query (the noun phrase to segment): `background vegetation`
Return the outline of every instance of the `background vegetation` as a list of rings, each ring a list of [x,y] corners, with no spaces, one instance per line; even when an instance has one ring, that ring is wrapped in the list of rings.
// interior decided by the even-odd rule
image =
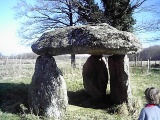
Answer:
[[[25,43],[30,44],[36,40],[45,32],[51,31],[61,27],[87,24],[106,23],[118,29],[119,30],[131,32],[138,33],[143,33],[147,31],[155,31],[159,30],[159,19],[156,20],[156,23],[151,21],[147,21],[147,25],[146,23],[144,27],[143,24],[136,24],[136,19],[132,16],[134,15],[138,12],[139,13],[143,13],[147,11],[154,13],[159,13],[158,9],[145,9],[148,8],[152,8],[156,6],[158,4],[154,5],[148,5],[141,7],[147,0],[115,0],[117,1],[109,0],[34,0],[34,2],[30,2],[26,0],[20,0],[14,8],[15,12],[15,17],[21,24],[20,23],[19,34],[20,32],[19,37],[20,37],[24,38],[22,39],[23,43]],[[71,63],[74,68],[75,65],[75,54],[71,54]],[[152,39],[154,42],[155,38]],[[154,18],[158,18],[160,17],[156,17]],[[151,23],[152,25],[148,24]]]
[[[142,49],[142,51],[137,54],[129,55],[129,57],[130,61],[134,61],[135,59],[136,56],[140,62],[140,60],[144,61],[147,61],[151,56],[151,60],[154,61],[159,61],[160,59],[160,53],[159,55],[160,51],[160,45],[153,45],[155,46],[151,46],[147,48]],[[4,56],[4,55],[0,53],[0,59],[6,58],[11,59],[36,59],[38,55],[37,55],[34,53],[24,53],[16,55],[6,56]],[[64,59],[65,56],[65,59],[70,59],[70,56],[68,55],[63,55],[61,56],[56,56],[54,57],[58,60]],[[78,56],[75,57],[78,58]],[[86,59],[85,56],[84,59]],[[81,57],[82,59],[82,56]]]
[[[155,46],[151,46],[147,48],[145,48],[139,53],[138,54],[129,56],[130,60],[135,60],[135,56],[136,57],[140,60],[147,61],[151,56],[151,60],[156,61],[156,60],[160,60],[160,53],[159,55],[160,51],[160,45],[153,45]]]
[[[160,88],[160,79],[159,81],[160,73],[160,69],[156,68],[152,68],[148,73],[146,66],[140,67],[130,67],[131,78],[132,100],[132,108],[126,104],[118,105],[112,105],[108,104],[108,99],[105,100],[101,102],[97,102],[91,99],[85,92],[83,87],[82,76],[81,71],[82,73],[82,64],[86,61],[87,57],[82,57],[76,56],[77,66],[74,70],[70,65],[70,59],[68,59],[68,56],[59,56],[59,58],[64,57],[65,59],[56,58],[57,63],[58,67],[62,70],[64,78],[66,81],[69,101],[69,105],[66,112],[65,120],[72,120],[70,119],[79,120],[102,120],[106,119],[111,120],[136,120],[142,107],[144,106],[145,102],[143,91],[148,87],[154,86]],[[47,119],[47,118],[40,116],[33,115],[32,113],[29,113],[28,108],[27,99],[28,89],[34,70],[35,59],[9,59],[5,58],[0,60],[0,120],[28,120]],[[109,84],[107,90],[107,97],[109,94]]]

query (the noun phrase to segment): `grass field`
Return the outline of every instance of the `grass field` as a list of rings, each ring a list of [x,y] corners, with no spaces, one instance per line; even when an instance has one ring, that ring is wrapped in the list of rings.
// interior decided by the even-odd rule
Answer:
[[[62,70],[64,78],[66,81],[69,101],[69,105],[66,112],[64,120],[136,120],[142,107],[144,106],[145,102],[143,92],[147,87],[155,86],[154,87],[160,88],[160,69],[152,69],[148,73],[147,70],[144,66],[143,68],[139,67],[134,68],[134,67],[130,68],[131,79],[132,99],[132,104],[133,108],[129,108],[125,103],[121,105],[115,105],[110,106],[104,103],[106,102],[98,103],[94,102],[96,101],[91,100],[85,92],[83,88],[82,77],[82,65],[85,60],[79,59],[77,62],[77,68],[73,70],[70,66],[70,61],[61,61],[57,62],[58,67]],[[36,116],[28,112],[27,98],[28,90],[29,85],[34,71],[35,60],[25,60],[14,59],[10,60],[0,60],[0,120],[47,120],[47,118],[40,116]],[[109,84],[107,90],[109,94]]]

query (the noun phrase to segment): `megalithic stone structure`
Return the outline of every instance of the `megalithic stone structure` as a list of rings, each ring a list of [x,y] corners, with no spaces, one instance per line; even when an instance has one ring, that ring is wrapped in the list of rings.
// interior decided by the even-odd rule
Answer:
[[[29,89],[28,98],[30,110],[36,114],[37,115],[44,115],[48,117],[52,117],[56,120],[60,120],[64,115],[64,113],[68,104],[67,92],[66,85],[65,81],[61,73],[61,72],[57,66],[55,60],[52,56],[46,55],[42,55],[37,58],[34,75],[33,75],[31,84],[30,85]]]
[[[53,56],[65,54],[80,54],[103,55],[109,55],[109,64],[110,84],[110,91],[112,102],[116,104],[120,104],[124,102],[130,102],[129,100],[131,96],[130,82],[129,67],[129,63],[127,59],[127,54],[132,54],[136,53],[140,51],[142,47],[142,45],[138,38],[133,34],[128,32],[122,31],[117,30],[117,29],[112,27],[105,23],[100,24],[75,26],[66,27],[53,30],[54,31],[44,33],[31,47],[33,52],[41,56],[42,57],[46,55],[51,56]],[[40,78],[36,75],[33,76],[37,76],[37,78],[33,77],[32,81],[30,90],[35,89],[39,89],[42,87],[37,87],[44,83],[42,82],[44,81],[39,81],[39,84],[32,84],[35,80]],[[47,71],[47,68],[42,71],[44,72],[41,76],[43,79],[44,77],[47,81],[51,79],[50,76],[46,77],[46,71],[53,76],[55,75],[53,75],[55,71]],[[39,92],[33,94],[40,94],[40,96],[43,96],[43,92],[37,93]],[[33,99],[29,99],[29,103],[33,103]],[[51,94],[49,94],[49,99],[52,99]],[[46,87],[42,90],[48,90],[48,87]],[[42,107],[42,110],[45,111],[45,107]],[[43,63],[42,67],[45,67],[44,62]],[[43,99],[40,103],[44,103]],[[65,102],[60,105],[64,104],[65,107]],[[58,107],[58,105],[60,104],[56,103]],[[40,63],[35,63],[38,64],[40,65]],[[56,80],[60,80],[59,78]],[[59,99],[58,97],[55,99]],[[57,94],[59,93],[54,93]]]

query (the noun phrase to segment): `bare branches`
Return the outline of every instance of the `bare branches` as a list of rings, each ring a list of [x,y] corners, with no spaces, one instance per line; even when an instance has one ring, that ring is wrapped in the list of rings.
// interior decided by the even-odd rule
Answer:
[[[38,36],[46,31],[51,30],[58,27],[67,26],[71,25],[70,23],[70,19],[72,19],[72,24],[74,25],[77,21],[76,16],[76,9],[73,4],[73,1],[75,4],[76,0],[37,0],[31,4],[27,3],[27,0],[21,0],[14,9],[15,9],[16,13],[16,18],[21,21],[21,25],[22,24],[20,29],[19,32],[22,37],[26,39],[26,38],[31,40]],[[71,16],[72,14],[72,18]],[[74,15],[74,19],[73,17]]]
[[[148,43],[149,42],[155,42],[160,41],[159,30],[160,32],[160,10],[159,8],[160,2],[158,3],[152,2],[154,3],[148,2],[151,4],[147,4],[148,1],[147,0],[145,5],[144,3],[141,7],[139,7],[135,10],[134,15],[135,15],[137,19],[137,23],[134,28],[135,28],[135,32],[141,36],[140,34],[145,34],[140,38],[144,41]]]
[[[159,10],[160,3],[153,3],[155,4],[145,5],[144,7],[144,5],[136,9],[137,10],[133,13],[141,13],[146,12],[150,12],[155,14],[156,13],[160,14],[160,8]]]
[[[154,20],[156,21],[150,20],[152,21],[145,21],[140,23],[135,26],[135,30],[140,33],[144,32],[148,32],[146,31],[151,32],[155,32],[160,30],[160,20]]]
[[[143,3],[147,1],[148,0],[136,0],[136,3],[134,0],[131,2],[136,4],[132,5],[132,11],[136,9],[142,5]]]

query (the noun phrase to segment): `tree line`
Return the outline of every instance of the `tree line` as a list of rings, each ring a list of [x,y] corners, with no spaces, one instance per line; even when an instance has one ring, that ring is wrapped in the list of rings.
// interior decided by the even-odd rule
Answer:
[[[160,60],[160,45],[153,45],[155,46],[151,46],[147,48],[145,48],[140,52],[137,54],[129,55],[129,57],[130,61],[134,61],[136,59],[139,61],[143,60],[141,61],[147,61],[148,59],[152,59],[150,60],[155,61]]]
[[[0,53],[0,59],[7,59],[5,58],[10,59],[36,59],[38,55],[34,53],[23,53],[15,55],[6,56]]]
[[[135,61],[136,58],[138,61],[148,61],[146,60],[150,59],[154,61],[159,61],[160,59],[160,45],[153,45],[155,46],[151,46],[147,48],[145,48],[140,52],[136,54],[134,54],[128,55],[130,61]],[[16,55],[6,56],[4,56],[4,55],[0,53],[0,59],[6,58],[15,59],[36,59],[38,55],[37,55],[34,53],[24,53]],[[67,59],[71,59],[70,56],[66,55],[67,56],[57,56],[57,59],[64,59],[64,57]]]

